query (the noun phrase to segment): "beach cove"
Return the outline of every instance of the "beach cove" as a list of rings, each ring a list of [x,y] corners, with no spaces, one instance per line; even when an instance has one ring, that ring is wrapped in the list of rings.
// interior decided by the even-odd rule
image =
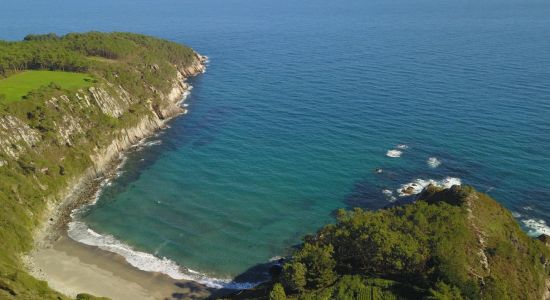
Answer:
[[[25,11],[35,21],[25,22],[7,14],[2,19],[4,39],[19,40],[30,32],[107,31],[142,32],[187,44],[212,58],[208,73],[186,81],[195,88],[185,101],[186,116],[170,120],[168,128],[144,135],[121,147],[127,150],[122,166],[117,147],[112,150],[109,181],[90,175],[85,199],[63,209],[51,207],[49,211],[64,211],[63,216],[43,219],[56,233],[34,256],[35,268],[51,272],[51,285],[73,296],[87,280],[100,283],[110,281],[134,287],[128,297],[160,297],[189,291],[174,285],[183,278],[197,282],[198,295],[204,295],[221,286],[248,287],[269,278],[266,271],[272,262],[291,253],[305,236],[334,221],[336,209],[358,207],[374,210],[411,201],[430,183],[447,187],[457,184],[471,185],[494,198],[511,211],[525,232],[532,236],[550,232],[549,179],[547,154],[550,106],[548,83],[550,76],[548,3],[540,1],[465,4],[428,1],[391,3],[351,1],[345,8],[335,3],[306,1],[298,4],[261,2],[255,6],[240,0],[228,11],[213,9],[215,2],[187,3],[181,7],[164,0],[154,7],[140,2],[110,7],[102,0],[97,3],[64,6],[52,24],[43,15],[45,3]],[[83,279],[72,287],[56,270],[55,261],[63,261],[63,271],[72,268],[94,279]],[[65,235],[72,219],[72,237]],[[90,244],[114,250],[105,252]],[[97,199],[95,205],[85,205],[91,199]],[[92,285],[89,291],[104,289]],[[103,154],[93,158],[101,162]],[[89,273],[85,269],[104,270]]]

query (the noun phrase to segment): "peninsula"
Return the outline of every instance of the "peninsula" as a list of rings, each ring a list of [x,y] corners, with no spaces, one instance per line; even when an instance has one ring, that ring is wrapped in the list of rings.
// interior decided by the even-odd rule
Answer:
[[[90,200],[89,194],[98,187],[96,179],[109,173],[116,164],[120,154],[137,142],[164,127],[168,120],[187,110],[180,105],[190,88],[185,79],[205,71],[205,58],[189,48],[172,42],[138,34],[89,32],[83,34],[75,33],[59,36],[54,34],[40,35],[29,35],[21,42],[0,41],[0,299],[64,299],[68,296],[75,297],[73,291],[55,291],[44,282],[30,275],[28,270],[33,271],[33,275],[40,276],[40,268],[35,266],[32,256],[23,256],[35,248],[49,249],[51,242],[58,240],[70,216],[70,211]]]

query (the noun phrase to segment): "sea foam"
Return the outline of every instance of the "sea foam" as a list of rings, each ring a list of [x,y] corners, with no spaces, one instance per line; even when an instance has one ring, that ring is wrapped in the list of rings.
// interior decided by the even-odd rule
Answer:
[[[550,228],[543,219],[526,219],[521,221],[523,222],[522,223],[529,229],[527,233],[528,235],[533,236],[538,236],[542,234],[550,235]]]
[[[393,195],[393,191],[392,191],[388,189],[384,189],[383,191],[382,189],[382,192],[386,198],[389,202],[393,202],[396,201],[396,197]]]
[[[402,151],[398,150],[388,150],[386,154],[386,156],[393,158],[396,158],[401,157],[402,153]]]
[[[430,166],[432,168],[436,168],[441,165],[441,161],[439,160],[435,157],[429,157],[427,161],[428,166]]]
[[[409,148],[409,146],[405,144],[399,144],[398,143],[397,148],[400,149],[404,150]]]
[[[404,184],[397,190],[397,194],[401,197],[419,194],[424,188],[431,184],[432,185],[443,188],[449,188],[455,185],[461,185],[461,181],[459,178],[451,177],[447,177],[441,180],[425,179],[417,179],[409,183]]]
[[[248,282],[242,283],[238,282],[234,282],[228,279],[223,279],[213,278],[193,270],[182,267],[173,261],[165,257],[158,257],[152,254],[135,250],[130,246],[118,240],[114,236],[100,234],[91,229],[84,223],[80,221],[73,221],[68,224],[68,236],[75,241],[91,246],[97,247],[103,250],[118,254],[124,257],[127,262],[138,269],[149,272],[156,272],[165,274],[176,280],[191,280],[205,285],[212,288],[246,289],[253,287],[260,283],[252,283]]]

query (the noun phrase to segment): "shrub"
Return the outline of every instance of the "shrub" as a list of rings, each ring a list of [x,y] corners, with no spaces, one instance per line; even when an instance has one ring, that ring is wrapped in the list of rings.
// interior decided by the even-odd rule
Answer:
[[[306,285],[306,274],[307,270],[304,264],[296,261],[285,264],[283,267],[282,279],[282,283],[291,291],[299,291],[299,292],[303,291]]]
[[[307,243],[296,253],[295,260],[305,265],[307,275],[306,280],[308,286],[314,288],[319,288],[330,284],[336,280],[336,274],[334,270],[336,263],[333,257],[334,249],[332,245],[320,245]]]
[[[278,283],[276,283],[273,287],[269,295],[269,299],[272,300],[285,300],[286,298],[286,294],[284,289],[282,285]]]

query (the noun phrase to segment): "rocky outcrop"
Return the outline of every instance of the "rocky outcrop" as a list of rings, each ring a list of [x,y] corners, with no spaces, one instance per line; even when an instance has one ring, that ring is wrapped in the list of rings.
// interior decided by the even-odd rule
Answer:
[[[157,130],[163,127],[167,119],[161,120],[155,115],[148,115],[139,122],[139,124],[131,128],[121,130],[117,138],[110,143],[107,147],[100,149],[96,149],[95,153],[90,156],[94,164],[94,173],[99,174],[103,172],[110,163],[112,161],[118,157],[120,153],[128,149],[143,138],[147,137]]]
[[[0,154],[3,154],[10,158],[16,159],[28,149],[37,144],[40,140],[40,134],[38,131],[31,128],[25,123],[16,117],[9,115],[0,117]]]
[[[105,88],[97,87],[91,87],[88,89],[92,96],[93,101],[96,103],[103,113],[112,117],[120,117],[127,110],[130,105],[134,103],[131,99],[129,94],[121,87],[113,88],[112,92],[108,92]]]
[[[202,56],[199,54],[195,53],[196,58],[194,62],[188,66],[182,67],[180,67],[176,66],[178,70],[181,74],[182,76],[187,77],[193,76],[197,74],[203,73],[205,70],[205,66],[207,62],[208,58],[206,56]]]

